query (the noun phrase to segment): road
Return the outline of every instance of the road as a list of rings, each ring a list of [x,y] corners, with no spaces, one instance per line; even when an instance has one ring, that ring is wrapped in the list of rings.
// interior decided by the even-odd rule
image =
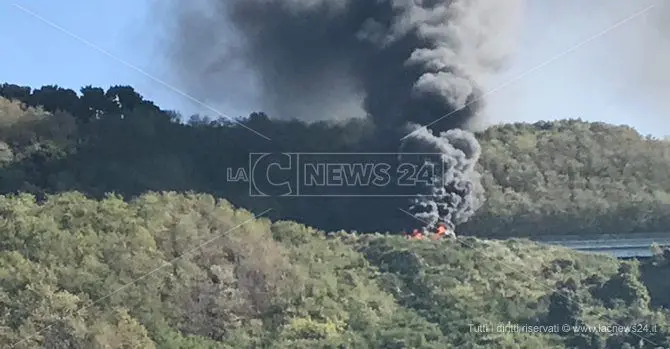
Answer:
[[[664,247],[670,247],[670,231],[663,233],[639,233],[623,235],[603,235],[581,236],[573,236],[569,235],[551,239],[543,238],[534,238],[533,240],[541,243],[564,246],[570,248],[581,251],[595,253],[603,253],[612,255],[618,258],[647,258],[653,256],[650,247],[654,243]]]

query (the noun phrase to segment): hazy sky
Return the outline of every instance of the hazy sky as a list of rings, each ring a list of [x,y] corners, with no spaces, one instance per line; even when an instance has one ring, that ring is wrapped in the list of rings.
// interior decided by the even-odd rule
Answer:
[[[666,66],[670,59],[670,34],[661,24],[669,23],[667,9],[655,8],[597,38],[592,37],[651,4],[651,0],[529,0],[518,49],[510,67],[491,87],[496,87],[544,63],[569,49],[573,51],[555,59],[513,83],[487,96],[489,118],[496,121],[531,121],[574,117],[635,126],[642,134],[670,135],[668,112],[670,105],[670,70]],[[160,26],[156,21],[157,15],[148,13],[149,1],[134,0],[98,1],[73,1],[33,0],[17,1],[5,0],[0,3],[0,41],[4,45],[0,54],[0,80],[35,87],[47,84],[55,84],[75,89],[88,84],[105,87],[115,84],[133,85],[141,94],[165,108],[176,109],[185,114],[200,110],[185,97],[153,80],[130,65],[168,84],[174,83],[162,64],[159,36]],[[14,6],[18,4],[89,43],[83,42]],[[229,110],[222,104],[222,114],[243,115],[247,110]],[[103,49],[115,58],[100,52],[89,45]]]

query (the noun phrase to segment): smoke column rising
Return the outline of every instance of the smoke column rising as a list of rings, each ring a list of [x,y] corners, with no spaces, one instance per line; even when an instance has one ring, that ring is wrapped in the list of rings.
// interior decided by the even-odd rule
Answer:
[[[169,57],[174,68],[196,96],[208,102],[225,98],[231,84],[237,85],[241,74],[248,73],[253,76],[264,109],[271,117],[310,120],[345,118],[370,114],[380,126],[402,127],[408,121],[425,124],[474,100],[482,88],[481,84],[501,68],[512,48],[511,41],[521,18],[523,0],[498,1],[486,0],[203,0],[199,2],[173,1],[170,22],[174,24]],[[434,126],[443,129],[462,126],[478,115],[476,104]]]
[[[408,124],[426,125],[447,114],[454,113],[430,126],[435,132],[464,128],[477,121],[481,104],[476,101],[488,79],[502,67],[513,47],[512,41],[524,8],[523,0],[206,0],[196,3],[178,0],[172,3],[170,22],[175,23],[170,57],[172,66],[180,72],[180,78],[193,95],[209,103],[219,101],[244,72],[251,74],[261,95],[261,105],[271,117],[309,121],[370,116],[378,129],[376,141],[381,144],[393,137],[397,148]],[[435,137],[430,130],[423,128],[405,140],[409,148],[433,149],[443,153],[443,161],[453,167],[430,193],[418,200],[425,206],[433,198],[436,211],[451,224],[464,222],[481,204],[484,194],[472,189],[482,187],[473,166],[477,159],[479,146],[474,136],[466,131],[450,131]]]
[[[416,218],[425,223],[427,229],[432,230],[436,228],[439,223],[445,223],[453,230],[456,226],[467,221],[484,203],[484,189],[480,181],[480,175],[475,168],[481,152],[479,144],[472,133],[458,129],[448,130],[435,137],[426,127],[414,128],[412,133],[404,139],[402,150],[406,152],[441,154],[439,163],[431,162],[435,171],[435,178],[425,194],[420,194],[416,199],[412,200],[410,211]]]

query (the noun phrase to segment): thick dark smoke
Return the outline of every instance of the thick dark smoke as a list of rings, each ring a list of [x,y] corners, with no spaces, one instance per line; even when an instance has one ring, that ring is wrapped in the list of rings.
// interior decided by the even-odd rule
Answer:
[[[479,144],[472,133],[458,129],[448,130],[435,137],[426,127],[416,128],[403,142],[403,151],[409,153],[428,153],[441,154],[439,161],[434,160],[430,161],[435,172],[432,185],[428,186],[425,194],[420,194],[412,203],[410,210],[416,218],[425,223],[426,228],[433,231],[440,222],[446,224],[453,229],[458,225],[467,221],[484,203],[484,189],[480,181],[480,175],[475,168],[481,152]]]
[[[487,78],[501,68],[510,51],[508,37],[517,26],[524,0],[206,0],[199,2],[176,1],[173,5],[171,22],[176,24],[170,55],[172,65],[190,92],[207,102],[216,104],[226,98],[225,92],[238,82],[242,71],[252,74],[261,97],[261,105],[271,117],[307,120],[335,119],[370,116],[379,130],[374,140],[368,140],[368,144],[388,144],[390,136],[396,150],[408,124],[429,125],[435,131],[453,130],[436,137],[427,129],[420,129],[404,140],[409,148],[443,152],[443,160],[450,168],[426,196],[419,197],[418,205],[434,207],[429,216],[420,213],[416,218],[447,221],[451,225],[464,222],[481,205],[483,194],[474,165],[479,155],[479,146],[473,135],[461,130],[476,121],[480,105],[478,100]]]
[[[310,120],[346,118],[371,114],[379,125],[398,127],[410,121],[424,125],[475,100],[482,87],[478,84],[500,68],[510,50],[508,39],[518,23],[524,0],[495,1],[491,0],[202,0],[197,2],[174,1],[168,23],[174,25],[169,58],[180,79],[195,96],[209,102],[221,102],[246,73],[253,74],[263,108],[271,117]],[[478,105],[474,104],[436,124],[434,128],[447,129],[462,126],[475,117]]]

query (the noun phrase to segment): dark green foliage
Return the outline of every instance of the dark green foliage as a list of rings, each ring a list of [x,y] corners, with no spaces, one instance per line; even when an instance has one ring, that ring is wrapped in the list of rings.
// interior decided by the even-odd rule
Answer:
[[[417,225],[411,217],[402,214],[396,209],[408,207],[407,198],[267,198],[249,197],[249,184],[227,181],[227,170],[249,169],[249,152],[368,152],[373,151],[398,152],[398,144],[390,134],[387,144],[370,141],[374,129],[368,120],[306,125],[296,121],[274,121],[259,112],[246,119],[230,120],[193,116],[187,124],[180,123],[178,114],[162,110],[127,86],[115,86],[108,89],[86,86],[79,93],[56,86],[46,86],[36,90],[5,84],[0,86],[0,95],[18,102],[0,102],[0,192],[25,191],[40,195],[74,189],[100,199],[109,191],[131,198],[150,190],[168,190],[205,192],[225,198],[238,205],[257,212],[272,207],[271,218],[295,220],[327,230],[396,231]],[[478,135],[484,151],[480,162],[487,201],[471,221],[459,227],[460,233],[481,236],[515,236],[666,231],[670,222],[670,142],[642,137],[629,127],[567,120],[532,124],[512,124],[493,127]],[[385,192],[398,193],[399,188],[390,185]],[[248,127],[272,139],[268,140],[253,133]],[[21,108],[19,101],[34,108]]]

